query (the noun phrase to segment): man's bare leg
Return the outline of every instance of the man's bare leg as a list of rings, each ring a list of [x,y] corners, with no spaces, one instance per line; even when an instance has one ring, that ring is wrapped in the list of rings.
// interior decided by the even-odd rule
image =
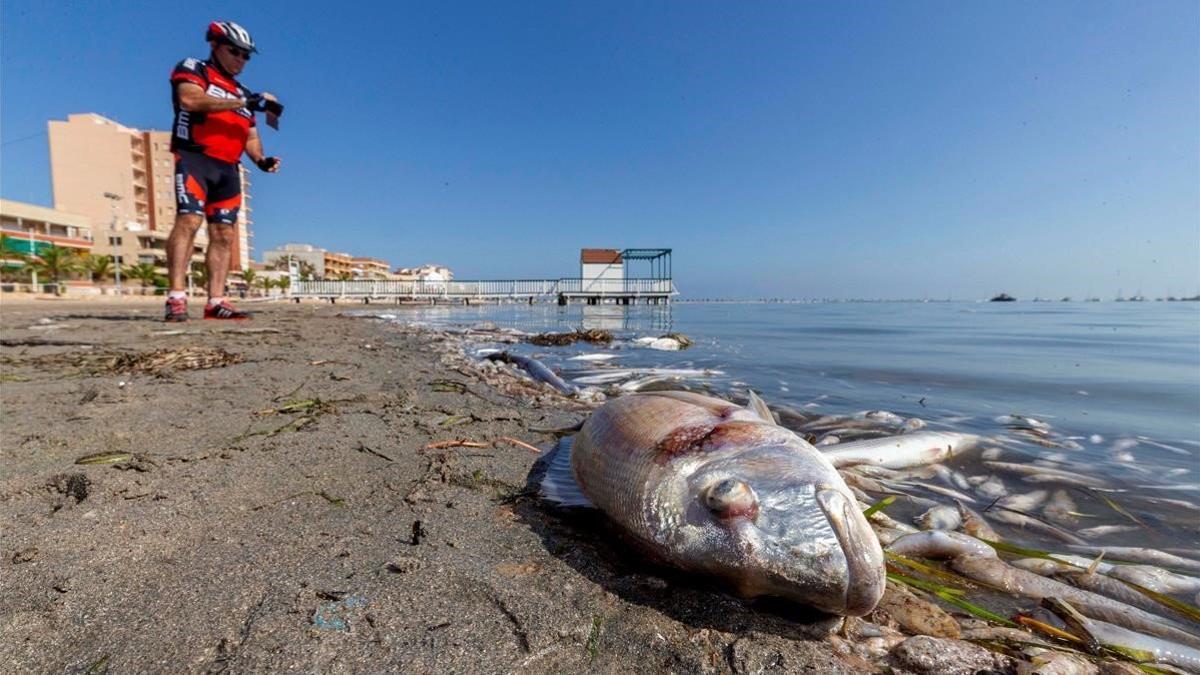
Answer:
[[[206,257],[206,263],[209,274],[208,290],[210,298],[223,297],[231,258],[234,239],[236,235],[236,225],[212,223],[209,227],[209,242]]]
[[[187,275],[192,255],[196,233],[203,224],[204,216],[200,214],[178,214],[167,242],[167,261],[170,290],[180,292],[185,291],[187,287]]]

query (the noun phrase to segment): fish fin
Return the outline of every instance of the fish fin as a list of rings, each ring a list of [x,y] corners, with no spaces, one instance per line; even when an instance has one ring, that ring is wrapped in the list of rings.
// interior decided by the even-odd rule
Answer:
[[[777,424],[773,414],[763,399],[758,396],[753,390],[748,390],[749,394],[749,401],[746,407],[765,421],[771,424]]]
[[[594,508],[594,506],[581,491],[574,477],[571,461],[571,456],[573,449],[574,437],[565,437],[560,439],[555,446],[546,457],[546,471],[540,486],[540,498],[565,507],[583,507]]]

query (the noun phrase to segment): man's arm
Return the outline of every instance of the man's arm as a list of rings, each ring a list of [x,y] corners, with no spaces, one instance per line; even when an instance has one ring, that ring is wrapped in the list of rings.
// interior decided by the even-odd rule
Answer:
[[[191,82],[180,82],[176,84],[180,106],[183,110],[191,112],[213,112],[242,109],[246,104],[246,100],[239,98],[233,99],[219,98],[210,96],[198,85]]]
[[[256,127],[249,128],[249,135],[247,139],[245,151],[247,155],[258,167],[264,171],[273,173],[278,171],[282,161],[275,157],[267,157],[264,152],[261,137]]]

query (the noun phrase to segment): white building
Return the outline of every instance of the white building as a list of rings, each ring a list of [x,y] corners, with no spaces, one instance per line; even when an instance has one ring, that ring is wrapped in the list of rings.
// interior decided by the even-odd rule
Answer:
[[[625,278],[625,267],[620,250],[612,249],[581,249],[580,259],[581,269],[580,274],[582,292],[619,292],[623,290]]]

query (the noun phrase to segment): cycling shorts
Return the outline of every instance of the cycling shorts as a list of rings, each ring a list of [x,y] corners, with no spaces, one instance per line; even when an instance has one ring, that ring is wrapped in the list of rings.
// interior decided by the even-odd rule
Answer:
[[[188,151],[175,151],[175,189],[178,214],[205,214],[208,223],[234,225],[237,221],[242,202],[242,188],[239,164],[224,162],[202,154]]]

